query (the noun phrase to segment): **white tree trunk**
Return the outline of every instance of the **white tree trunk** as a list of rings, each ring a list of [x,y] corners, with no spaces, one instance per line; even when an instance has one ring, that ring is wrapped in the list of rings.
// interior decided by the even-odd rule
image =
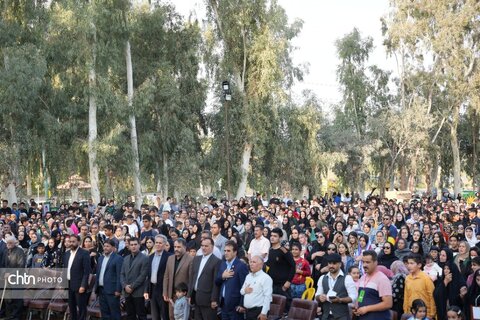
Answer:
[[[132,148],[133,158],[133,176],[135,199],[135,207],[139,210],[143,200],[142,196],[140,180],[139,155],[137,134],[135,114],[133,108],[133,70],[132,63],[130,42],[127,40],[125,48],[126,63],[127,71],[127,91],[128,105],[131,110],[131,113],[129,118],[130,126],[130,135]]]
[[[32,180],[30,172],[30,169],[28,169],[28,172],[26,176],[26,191],[27,197],[31,197],[32,195]],[[28,168],[28,165],[27,166]]]
[[[97,150],[96,146],[97,138],[97,110],[96,97],[94,92],[96,85],[96,73],[94,63],[90,66],[89,75],[89,116],[88,145],[88,149],[89,171],[90,175],[91,195],[94,203],[100,203],[99,177],[97,161]],[[93,59],[95,62],[95,55]]]
[[[454,187],[454,191],[455,198],[461,191],[461,169],[460,156],[458,140],[457,135],[457,130],[459,119],[459,105],[453,110],[452,119],[452,123],[450,127],[450,132],[451,144],[453,160]]]
[[[163,195],[166,201],[167,196],[168,198],[169,196],[169,188],[168,169],[168,160],[167,156],[164,151],[163,156]]]
[[[12,182],[9,182],[5,190],[5,196],[8,201],[9,205],[10,207],[12,203],[17,203],[17,200],[16,187],[15,183],[11,181]]]
[[[74,201],[78,201],[79,199],[79,189],[75,186],[71,188],[72,203]]]
[[[432,160],[432,166],[430,175],[431,177],[431,184],[430,188],[432,192],[432,196],[433,194],[437,194],[437,198],[440,193],[441,195],[441,190],[437,190],[437,186],[439,166],[439,162],[438,155],[436,154],[434,154],[434,156]]]
[[[242,155],[242,160],[240,169],[241,177],[240,183],[237,190],[236,197],[237,200],[245,196],[248,180],[248,175],[250,163],[250,161],[253,145],[249,142],[245,143],[244,148]]]
[[[310,197],[310,190],[309,186],[305,185],[302,188],[302,197],[306,197],[306,199],[309,199]]]

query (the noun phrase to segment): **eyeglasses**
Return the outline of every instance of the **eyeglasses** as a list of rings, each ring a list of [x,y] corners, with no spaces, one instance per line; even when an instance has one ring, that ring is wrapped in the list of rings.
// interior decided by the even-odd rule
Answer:
[[[324,236],[322,235],[317,235],[318,238],[324,238]]]

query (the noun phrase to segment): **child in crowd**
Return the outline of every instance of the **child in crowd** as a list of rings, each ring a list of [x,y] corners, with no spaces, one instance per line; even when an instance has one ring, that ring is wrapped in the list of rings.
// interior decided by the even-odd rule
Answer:
[[[356,265],[351,265],[348,270],[348,274],[351,276],[354,281],[355,285],[356,283],[357,291],[359,287],[360,271],[359,267]]]
[[[174,311],[174,319],[177,320],[187,320],[189,319],[190,307],[188,301],[186,297],[188,290],[188,286],[184,283],[180,283],[175,287],[175,291],[176,299],[174,303],[172,299],[170,299],[170,303],[173,305]]]
[[[429,276],[421,270],[422,266],[422,258],[420,254],[413,253],[408,256],[408,264],[407,268],[410,274],[406,278],[405,282],[403,310],[405,314],[409,313],[413,304],[416,299],[420,299],[424,301],[427,307],[428,315],[431,320],[436,316],[436,308],[433,296],[434,286],[433,282]]]
[[[294,242],[291,246],[291,252],[295,262],[296,266],[296,272],[293,279],[291,284],[292,298],[301,298],[303,293],[306,289],[306,285],[305,282],[307,277],[311,276],[310,266],[307,260],[301,257],[302,247],[300,243]]]
[[[432,280],[432,281],[436,281],[438,278],[442,276],[442,269],[434,260],[431,254],[428,254],[426,258],[426,263],[423,270]]]
[[[37,247],[37,254],[34,255],[32,261],[32,268],[41,268],[45,266],[44,264],[44,260],[46,259],[45,251],[45,247],[44,243],[39,243]]]
[[[464,314],[460,308],[456,306],[452,306],[448,309],[447,314],[447,320],[465,320]]]
[[[424,301],[420,299],[417,299],[412,302],[411,310],[412,316],[407,320],[428,320],[427,315],[427,307]]]

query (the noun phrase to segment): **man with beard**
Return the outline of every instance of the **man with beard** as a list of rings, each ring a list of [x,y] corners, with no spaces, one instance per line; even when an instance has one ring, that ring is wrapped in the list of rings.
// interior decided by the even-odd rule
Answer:
[[[393,304],[392,293],[392,287],[388,278],[381,272],[377,272],[377,253],[373,250],[368,250],[363,252],[362,259],[364,274],[359,280],[359,285],[357,303],[358,301],[357,307],[353,309],[353,313],[356,315],[358,320],[390,319],[390,310]]]
[[[163,293],[165,302],[168,302],[174,298],[174,288],[178,286],[181,283],[189,283],[190,278],[192,275],[192,269],[193,257],[186,253],[186,242],[183,238],[179,238],[174,243],[174,255],[168,257],[166,269],[163,281]],[[174,320],[173,304],[169,304],[169,315],[171,320]]]
[[[316,294],[316,300],[321,304],[323,312],[322,315],[322,320],[331,319],[349,319],[349,308],[348,304],[354,302],[357,298],[356,286],[351,276],[346,274],[341,270],[342,262],[341,256],[337,253],[327,254],[327,258],[329,271],[326,275],[321,276],[318,283],[318,288]]]
[[[72,235],[70,238],[70,250],[66,252],[63,259],[64,264],[63,268],[67,268],[67,279],[69,282],[69,297],[68,302],[72,320],[82,320],[86,319],[87,307],[87,292],[89,275],[91,271],[90,257],[89,252],[79,247],[80,242],[81,240],[79,235]]]

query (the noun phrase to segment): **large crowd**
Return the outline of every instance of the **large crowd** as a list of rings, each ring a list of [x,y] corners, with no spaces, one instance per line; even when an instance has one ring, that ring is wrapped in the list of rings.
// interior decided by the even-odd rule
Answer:
[[[96,294],[103,319],[146,319],[149,313],[153,319],[173,320],[202,319],[268,319],[273,294],[286,296],[286,314],[295,298],[302,298],[313,280],[314,300],[318,302],[318,319],[392,319],[392,314],[398,319],[473,319],[480,295],[480,201],[477,197],[470,205],[464,199],[442,196],[439,200],[426,196],[400,201],[372,196],[362,199],[337,193],[300,200],[291,199],[288,193],[282,196],[273,195],[265,200],[260,193],[250,198],[218,201],[211,196],[202,204],[187,196],[180,202],[170,198],[155,205],[143,205],[137,210],[130,196],[123,205],[104,199],[96,205],[92,202],[64,204],[51,211],[34,202],[9,205],[5,199],[0,210],[0,268],[22,268],[67,269],[70,319],[85,319],[92,294]],[[23,299],[6,299],[0,311],[5,319],[22,319],[25,309]]]

